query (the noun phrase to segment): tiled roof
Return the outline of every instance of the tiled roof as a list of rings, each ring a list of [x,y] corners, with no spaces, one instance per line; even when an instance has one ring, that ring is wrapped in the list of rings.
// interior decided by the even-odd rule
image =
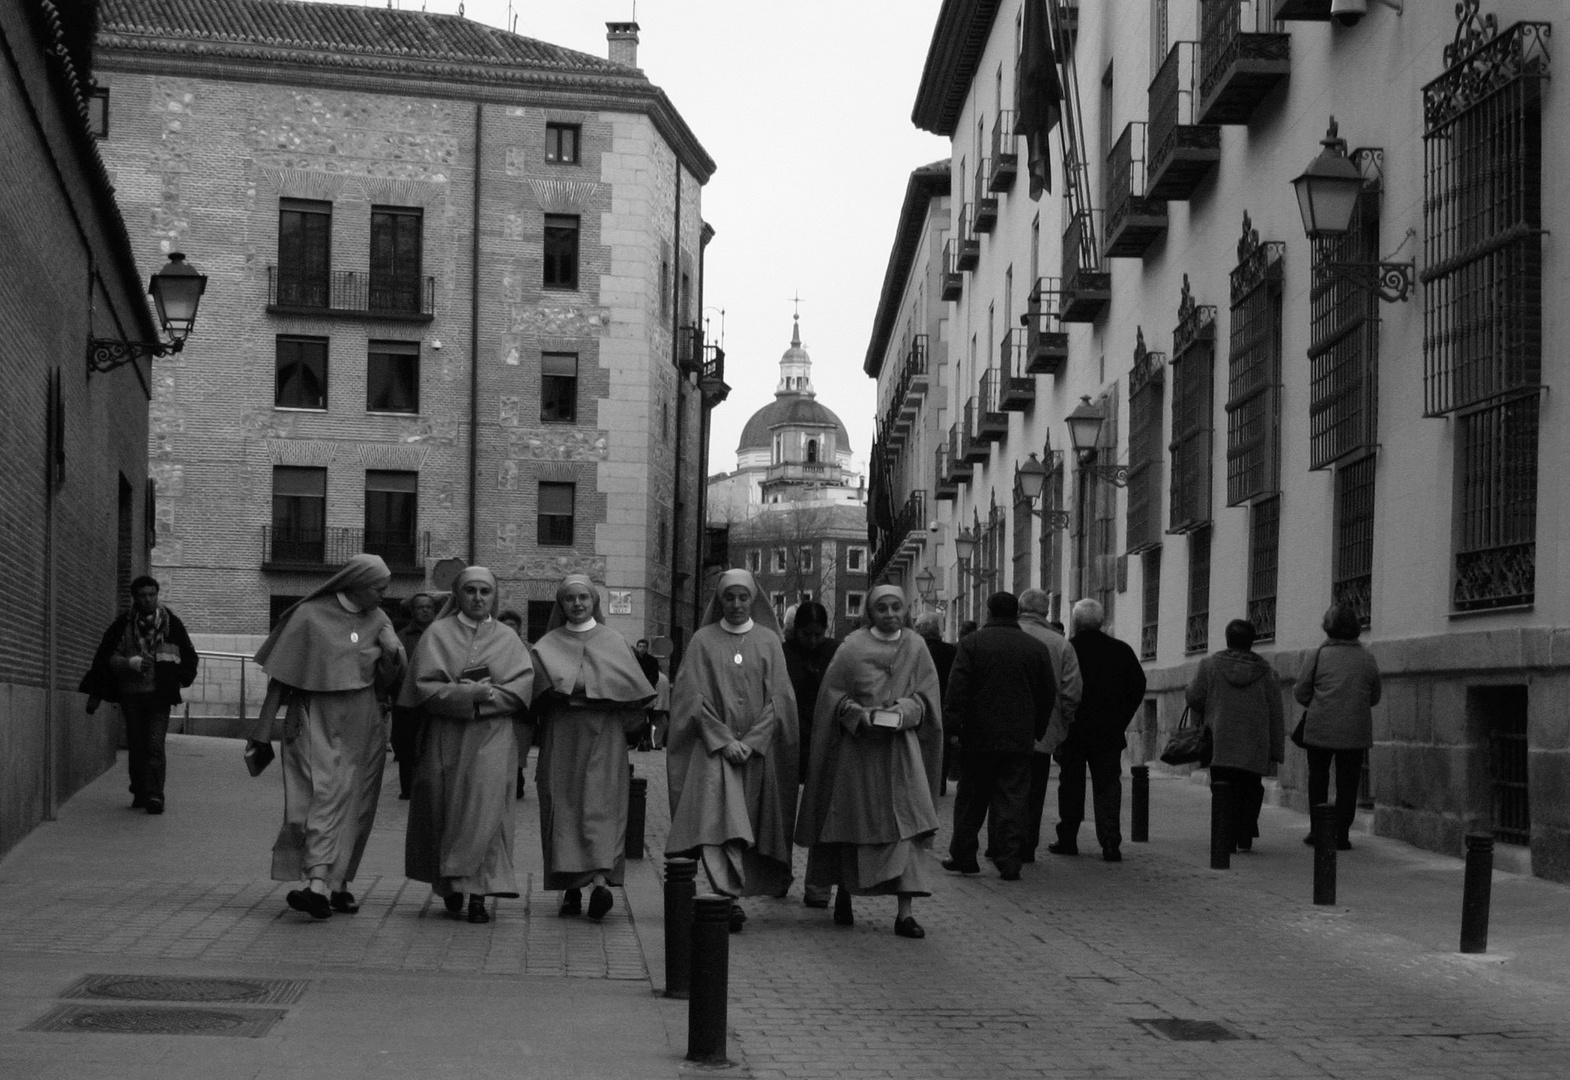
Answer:
[[[115,44],[134,47],[138,38],[199,43],[218,48],[202,50],[223,54],[223,45],[263,47],[267,49],[418,60],[438,63],[519,66],[570,73],[612,75],[644,81],[638,70],[598,57],[496,29],[459,16],[390,9],[384,6],[354,6],[281,0],[102,0],[99,35],[116,39]]]

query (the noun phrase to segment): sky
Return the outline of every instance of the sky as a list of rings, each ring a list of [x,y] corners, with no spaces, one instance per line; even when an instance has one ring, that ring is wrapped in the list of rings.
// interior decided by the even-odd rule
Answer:
[[[722,309],[729,399],[714,411],[709,472],[734,470],[737,441],[748,417],[772,399],[791,332],[792,296],[800,295],[801,331],[819,401],[835,411],[848,427],[857,466],[864,471],[875,429],[876,386],[862,368],[906,182],[913,168],[949,156],[948,141],[916,129],[909,118],[941,0],[636,0],[636,20],[640,25],[639,66],[668,96],[718,166],[702,194],[702,214],[716,234],[706,257],[705,303],[711,338],[719,335]],[[583,52],[607,56],[605,22],[634,18],[634,0],[514,0],[515,32]],[[507,29],[509,0],[465,0],[465,17]],[[459,0],[425,0],[427,11],[456,14]],[[404,9],[420,8],[422,0],[393,0]]]

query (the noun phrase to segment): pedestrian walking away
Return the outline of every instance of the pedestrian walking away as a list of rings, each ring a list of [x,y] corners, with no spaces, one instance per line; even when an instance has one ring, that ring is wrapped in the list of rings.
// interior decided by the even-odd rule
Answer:
[[[1021,861],[1033,864],[1037,852],[1053,753],[1061,744],[1074,717],[1082,691],[1082,682],[1077,657],[1063,632],[1062,624],[1050,620],[1051,602],[1047,593],[1039,589],[1026,589],[1020,596],[1020,627],[1047,647],[1052,657],[1052,669],[1058,692],[1047,732],[1035,745],[1031,763],[1030,790]]]
[[[1019,880],[1029,794],[1031,758],[1036,741],[1046,735],[1057,694],[1049,649],[1019,627],[1017,599],[1010,592],[997,592],[987,599],[989,618],[984,627],[960,639],[943,709],[950,745],[959,749],[960,777],[955,797],[950,857],[941,864],[950,871],[976,874],[980,827],[987,821],[990,857],[1004,880]]]
[[[1281,688],[1267,660],[1252,650],[1255,628],[1246,620],[1232,620],[1225,628],[1226,648],[1202,659],[1185,693],[1186,702],[1211,729],[1213,745],[1210,781],[1231,783],[1232,835],[1235,849],[1249,852],[1259,834],[1258,821],[1263,799],[1263,777],[1275,774],[1276,768],[1284,759],[1285,740]]]
[[[916,619],[915,630],[924,640],[938,675],[940,686],[940,701],[946,700],[948,683],[956,651],[954,645],[942,640],[942,616],[935,612],[927,612]],[[957,763],[945,739],[943,768],[936,795],[940,797],[946,795],[948,780],[957,779]]]
[[[1146,673],[1130,645],[1103,632],[1104,609],[1098,601],[1084,598],[1074,604],[1071,614],[1073,633],[1071,643],[1079,664],[1082,686],[1080,702],[1055,757],[1059,764],[1059,817],[1056,841],[1047,850],[1058,855],[1078,855],[1077,835],[1085,814],[1086,774],[1088,769],[1093,795],[1096,837],[1106,862],[1121,861],[1121,755],[1126,746],[1126,730],[1142,703],[1146,686]]]
[[[700,627],[692,637],[674,684],[667,764],[671,817],[666,854],[699,858],[715,891],[733,898],[730,929],[739,932],[747,916],[736,898],[753,895],[785,896],[791,882],[792,842],[797,795],[798,737],[797,710],[773,610],[749,571],[732,568],[721,575]]]
[[[165,810],[166,759],[165,744],[171,708],[182,701],[180,690],[193,684],[200,660],[183,623],[169,608],[160,603],[160,585],[153,577],[139,576],[130,583],[131,609],[112,621],[102,638],[90,668],[78,689],[89,695],[87,711],[93,714],[101,700],[118,705],[124,725],[132,807],[156,816]]]
[[[838,642],[827,636],[829,621],[826,609],[816,601],[805,601],[787,611],[783,650],[794,696],[797,703],[800,734],[798,761],[798,781],[806,783],[814,723],[813,710],[826,672],[838,648]],[[826,908],[831,898],[832,888],[816,886],[809,879],[804,884],[804,902],[807,907]]]
[[[379,605],[392,576],[380,557],[361,553],[285,613],[254,657],[269,679],[266,697],[247,738],[253,748],[279,738],[284,789],[284,819],[272,852],[272,879],[305,883],[285,896],[290,907],[319,919],[358,912],[359,903],[347,887],[354,879],[374,822],[389,734],[380,697],[403,675],[406,659],[391,622]]]
[[[1295,701],[1304,706],[1301,737],[1309,765],[1308,792],[1310,807],[1328,803],[1331,768],[1335,770],[1335,818],[1337,845],[1340,850],[1351,850],[1350,831],[1355,819],[1364,756],[1373,743],[1371,707],[1380,701],[1382,689],[1380,674],[1373,657],[1359,641],[1362,625],[1358,611],[1349,605],[1337,604],[1328,609],[1321,624],[1327,638],[1316,650],[1294,688]],[[1304,843],[1313,843],[1311,834]]]
[[[411,659],[399,704],[417,714],[416,760],[405,842],[405,875],[431,885],[451,915],[460,916],[468,899],[467,920],[472,923],[490,922],[487,897],[519,897],[514,866],[513,784],[519,753],[513,718],[532,694],[533,670],[529,652],[513,631],[496,619],[498,591],[496,578],[488,568],[473,566],[460,571],[440,615],[422,635]]]
[[[926,933],[914,917],[913,898],[930,895],[921,867],[939,823],[931,794],[939,780],[944,739],[937,672],[922,638],[906,626],[905,595],[896,586],[877,585],[864,602],[861,626],[842,643],[824,676],[813,714],[812,748],[795,842],[809,849],[806,886],[824,890],[839,886],[833,920],[846,927],[854,923],[852,895],[895,895],[896,901],[895,934],[920,939]]]
[[[546,889],[564,891],[559,913],[564,916],[583,914],[582,889],[591,889],[587,915],[599,920],[615,902],[609,886],[623,884],[631,775],[626,737],[641,728],[654,693],[625,637],[604,623],[599,591],[588,577],[576,573],[565,578],[559,588],[547,631],[535,645],[535,713],[542,738],[536,777]]]

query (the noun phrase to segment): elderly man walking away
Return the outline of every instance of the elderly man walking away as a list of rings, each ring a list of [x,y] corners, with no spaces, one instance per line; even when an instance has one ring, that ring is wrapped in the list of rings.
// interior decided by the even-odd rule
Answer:
[[[1106,862],[1121,862],[1121,754],[1126,745],[1125,732],[1143,700],[1146,684],[1145,672],[1131,646],[1102,632],[1104,609],[1098,601],[1083,598],[1072,609],[1073,636],[1070,640],[1081,669],[1082,692],[1072,725],[1055,755],[1060,765],[1058,840],[1047,849],[1057,855],[1078,855],[1077,834],[1084,817],[1085,779],[1088,767],[1093,793],[1096,835]]]
[[[1049,595],[1041,589],[1027,589],[1019,596],[1021,629],[1048,647],[1052,660],[1052,670],[1058,691],[1047,733],[1036,743],[1031,761],[1031,779],[1022,856],[1024,862],[1033,864],[1039,843],[1052,755],[1063,741],[1072,722],[1082,694],[1081,672],[1075,652],[1064,634],[1061,623],[1050,621],[1051,603]]]
[[[961,769],[955,800],[950,855],[942,864],[945,869],[967,874],[980,872],[977,857],[981,824],[990,817],[989,852],[1003,880],[1019,880],[1030,785],[1031,759],[1035,742],[1047,732],[1057,693],[1049,649],[1020,628],[1018,602],[1012,594],[1002,591],[989,597],[987,625],[960,640],[943,709],[945,727],[959,749]]]
[[[180,689],[192,685],[198,669],[198,655],[181,620],[159,602],[160,584],[150,576],[138,576],[130,585],[132,609],[114,620],[104,634],[92,664],[78,689],[89,695],[88,711],[93,713],[100,699],[119,704],[125,727],[132,807],[156,816],[164,812],[166,769],[165,744],[171,707],[182,702]]]

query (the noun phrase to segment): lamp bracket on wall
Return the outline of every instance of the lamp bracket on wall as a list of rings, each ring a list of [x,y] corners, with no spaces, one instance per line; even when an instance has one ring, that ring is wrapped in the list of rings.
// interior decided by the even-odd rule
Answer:
[[[164,356],[179,352],[183,349],[184,341],[164,342],[143,342],[114,339],[89,338],[87,354],[87,373],[107,373],[136,360]]]

